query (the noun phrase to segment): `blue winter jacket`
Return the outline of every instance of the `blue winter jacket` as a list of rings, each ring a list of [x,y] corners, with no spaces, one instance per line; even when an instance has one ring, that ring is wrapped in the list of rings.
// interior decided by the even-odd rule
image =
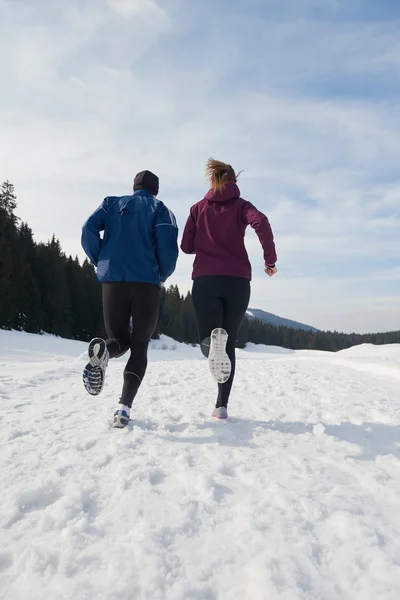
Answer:
[[[97,275],[100,282],[123,281],[152,283],[158,285],[172,275],[175,269],[178,256],[178,247],[177,243],[178,229],[174,215],[163,203],[144,190],[139,190],[130,196],[116,197],[106,197],[102,204],[89,218],[83,226],[82,235],[82,247],[91,261],[97,268]],[[99,236],[101,231],[105,231],[103,237]]]

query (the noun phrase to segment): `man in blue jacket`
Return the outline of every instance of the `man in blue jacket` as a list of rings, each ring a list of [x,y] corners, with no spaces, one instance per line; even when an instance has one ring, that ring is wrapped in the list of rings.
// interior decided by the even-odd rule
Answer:
[[[102,391],[108,359],[122,356],[130,348],[131,354],[124,372],[124,383],[119,403],[114,415],[114,427],[124,428],[129,422],[131,406],[146,372],[148,345],[158,320],[160,287],[174,272],[178,256],[177,236],[178,230],[174,215],[157,197],[159,189],[159,178],[147,169],[137,174],[134,180],[133,195],[118,197],[106,197],[102,204],[87,220],[82,229],[82,245],[85,252],[97,269],[97,275],[102,287],[104,321],[108,337],[107,341],[97,337],[89,343],[89,361],[84,370],[83,377],[85,387],[89,394],[97,395]],[[130,332],[130,320],[133,328]]]

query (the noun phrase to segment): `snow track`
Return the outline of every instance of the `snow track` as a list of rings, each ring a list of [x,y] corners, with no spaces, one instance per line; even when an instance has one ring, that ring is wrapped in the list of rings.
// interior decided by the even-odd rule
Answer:
[[[309,352],[286,352],[265,348],[265,353],[240,352],[228,423],[210,419],[216,387],[196,349],[178,346],[176,350],[152,350],[148,374],[132,413],[133,421],[126,430],[112,430],[108,424],[120,390],[123,362],[110,362],[104,393],[95,400],[85,393],[80,379],[84,358],[76,359],[86,348],[79,343],[0,331],[0,396],[1,400],[0,429],[1,497],[0,528],[0,598],[10,600],[145,600],[397,600],[400,596],[400,393],[398,377],[400,347],[363,347],[335,355]],[[372,368],[384,363],[379,375],[371,373]]]

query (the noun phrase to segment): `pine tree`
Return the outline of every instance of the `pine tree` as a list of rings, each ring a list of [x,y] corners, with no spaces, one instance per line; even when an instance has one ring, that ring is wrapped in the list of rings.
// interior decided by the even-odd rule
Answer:
[[[61,248],[60,241],[53,236],[52,240],[46,244],[38,244],[38,269],[36,273],[41,295],[41,301],[43,312],[43,329],[45,332],[64,337],[70,337],[72,317],[70,302],[70,296],[66,268],[67,260]]]
[[[18,304],[18,308],[15,325],[17,329],[35,333],[40,331],[40,325],[42,317],[41,312],[41,298],[38,283],[34,274],[34,268],[36,261],[36,247],[33,239],[33,235],[32,231],[27,224],[22,223],[18,229],[17,244],[18,242],[18,250],[16,258],[16,265],[15,280],[17,288]]]
[[[17,218],[14,213],[17,207],[17,199],[14,192],[14,186],[7,180],[1,185],[0,192],[0,210],[3,210],[11,219],[16,224]]]
[[[17,294],[13,280],[15,263],[12,239],[9,231],[5,233],[4,211],[0,211],[0,327],[11,329],[14,325],[15,309],[17,298]]]
[[[71,256],[67,259],[66,266],[67,283],[70,297],[71,323],[71,336],[73,339],[82,340],[86,338],[87,332],[85,324],[86,316],[86,310],[85,306],[82,306],[82,300],[85,296],[84,280],[82,268],[77,257],[74,260]]]
[[[183,326],[180,318],[182,299],[177,286],[172,286],[166,290],[163,306],[162,314],[160,314],[159,323],[160,331],[178,341],[182,341],[183,335]]]
[[[18,234],[16,224],[18,220],[14,213],[17,205],[13,187],[8,181],[2,184],[0,194],[0,327],[13,328],[15,325],[16,317],[18,310],[18,291],[16,281],[18,248],[17,239]]]
[[[183,323],[183,342],[190,344],[198,343],[198,332],[196,319],[193,305],[192,300],[192,296],[190,292],[188,293],[182,302],[182,307],[181,311]]]

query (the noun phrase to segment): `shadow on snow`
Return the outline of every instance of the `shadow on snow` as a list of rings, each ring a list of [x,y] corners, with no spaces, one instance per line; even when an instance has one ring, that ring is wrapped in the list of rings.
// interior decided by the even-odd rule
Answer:
[[[314,428],[317,424],[298,422],[268,421],[258,421],[241,418],[232,418],[225,422],[208,422],[196,426],[196,430],[209,430],[212,434],[208,436],[191,436],[179,435],[194,423],[180,424],[179,428],[172,426],[170,431],[174,430],[178,435],[165,435],[165,439],[169,441],[202,444],[216,443],[228,446],[256,446],[252,443],[255,433],[261,429],[284,434],[299,435],[314,434]],[[356,460],[374,460],[379,456],[392,455],[400,458],[400,426],[368,422],[360,424],[355,424],[347,422],[335,425],[327,425],[321,424],[324,428],[322,435],[332,436],[341,441],[347,442],[358,446],[361,454],[349,456]]]

